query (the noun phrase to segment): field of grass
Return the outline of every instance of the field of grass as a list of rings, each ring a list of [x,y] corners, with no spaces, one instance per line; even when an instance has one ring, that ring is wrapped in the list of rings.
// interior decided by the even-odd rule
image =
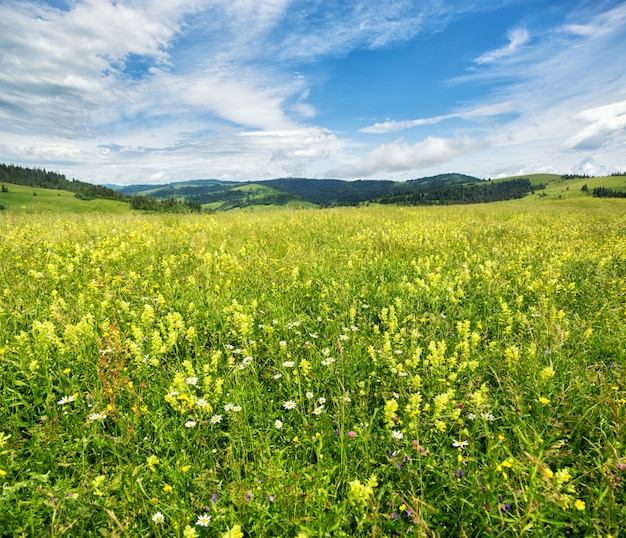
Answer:
[[[220,213],[212,215],[116,215],[0,213],[0,536],[328,537],[333,536],[619,536],[626,518],[626,201],[586,198],[548,203],[513,202],[474,206],[414,208],[377,207]]]
[[[8,192],[0,192],[0,204],[8,214],[35,214],[50,213],[61,214],[69,212],[76,213],[105,213],[109,214],[124,213],[129,211],[129,204],[106,199],[82,200],[78,199],[72,191],[37,188],[5,183],[4,185]]]

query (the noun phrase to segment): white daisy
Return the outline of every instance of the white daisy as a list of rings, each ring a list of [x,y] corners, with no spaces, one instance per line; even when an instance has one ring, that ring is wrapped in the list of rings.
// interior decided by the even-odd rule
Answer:
[[[211,516],[206,514],[199,515],[197,520],[196,525],[204,527],[207,527],[211,520]]]

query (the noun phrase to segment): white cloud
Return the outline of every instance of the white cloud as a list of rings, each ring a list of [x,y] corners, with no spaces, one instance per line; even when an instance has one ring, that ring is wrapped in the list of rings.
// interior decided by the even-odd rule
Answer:
[[[436,116],[383,121],[361,128],[360,133],[383,134],[422,126],[438,126],[429,138],[393,141],[377,147],[354,142],[349,131],[338,133],[317,124],[309,89],[314,87],[298,69],[327,56],[342,56],[355,49],[375,49],[393,46],[426,32],[436,32],[463,13],[505,5],[513,0],[450,2],[443,0],[434,2],[359,0],[355,2],[296,0],[72,0],[65,11],[48,7],[41,1],[0,2],[0,155],[23,165],[54,167],[74,178],[107,182],[173,181],[199,177],[239,179],[300,175],[347,177],[404,176],[421,171],[434,174],[444,164],[475,175],[492,175],[519,160],[523,169],[564,170],[596,163],[626,168],[623,157],[626,138],[622,105],[626,96],[626,56],[613,52],[625,50],[626,3],[604,12],[585,14],[575,10],[559,28],[518,27],[508,33],[508,44],[479,56],[467,74],[453,82],[487,88],[474,102],[453,105]]]
[[[408,173],[453,160],[460,155],[476,151],[483,148],[485,143],[466,137],[459,137],[451,139],[430,136],[425,139],[414,144],[410,144],[401,139],[378,146],[361,157],[356,164],[344,166],[330,171],[328,175],[333,176],[355,178],[361,177],[366,178],[375,176],[384,172],[401,172]]]
[[[580,120],[589,124],[587,126],[565,141],[564,146],[567,149],[596,149],[604,145],[617,135],[624,132],[626,128],[626,100],[617,103],[589,109],[583,111],[574,116],[574,120]]]
[[[446,120],[456,118],[468,120],[491,117],[513,111],[514,110],[510,102],[505,102],[460,111],[449,114],[412,120],[404,120],[398,121],[390,120],[383,122],[374,124],[360,129],[359,132],[369,134],[380,134],[407,129],[418,126],[436,124]]]
[[[530,39],[530,33],[524,28],[516,28],[508,32],[509,43],[498,49],[484,53],[474,61],[479,64],[488,64],[497,61],[497,60],[515,55]]]

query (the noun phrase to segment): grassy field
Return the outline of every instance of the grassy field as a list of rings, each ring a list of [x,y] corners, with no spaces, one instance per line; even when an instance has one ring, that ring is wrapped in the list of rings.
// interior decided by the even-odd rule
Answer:
[[[429,208],[373,207],[184,215],[0,213],[0,536],[290,536],[619,536],[626,517],[626,307],[626,200],[563,199]]]
[[[0,206],[4,206],[4,211],[13,214],[41,214],[52,213],[61,214],[69,212],[74,213],[95,213],[112,214],[127,213],[130,206],[126,203],[110,200],[99,199],[89,200],[79,200],[71,191],[30,187],[5,183],[4,185],[8,192],[0,192]]]

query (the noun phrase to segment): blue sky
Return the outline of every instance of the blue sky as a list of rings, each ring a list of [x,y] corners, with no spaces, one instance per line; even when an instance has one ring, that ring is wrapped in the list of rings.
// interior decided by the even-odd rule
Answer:
[[[0,162],[57,170],[70,177],[98,183],[162,183],[200,178],[251,180],[290,176],[351,179],[408,179],[448,172],[460,172],[485,178],[541,172],[601,175],[626,169],[626,2],[598,0],[117,0],[0,0]]]

